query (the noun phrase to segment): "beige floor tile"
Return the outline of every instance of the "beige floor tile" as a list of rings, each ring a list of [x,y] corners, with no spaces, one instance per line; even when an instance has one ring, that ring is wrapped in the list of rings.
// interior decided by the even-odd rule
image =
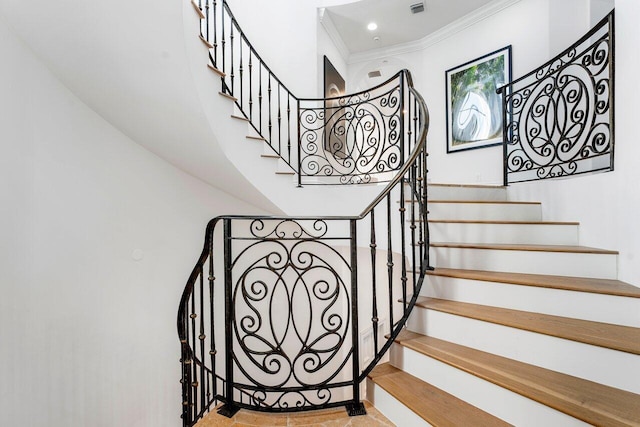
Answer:
[[[241,410],[231,419],[222,416],[213,411],[204,417],[195,427],[199,427],[298,427],[393,427],[392,423],[387,419],[368,402],[364,402],[367,411],[367,415],[355,417],[349,417],[344,407],[340,407],[314,411],[293,413],[282,413],[272,414],[253,411]]]

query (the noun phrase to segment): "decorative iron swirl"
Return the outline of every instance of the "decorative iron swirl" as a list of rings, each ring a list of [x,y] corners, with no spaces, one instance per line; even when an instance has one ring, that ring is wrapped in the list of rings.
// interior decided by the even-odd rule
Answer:
[[[266,239],[270,238],[275,239],[306,239],[304,238],[316,239],[324,237],[329,229],[326,221],[320,219],[314,220],[309,220],[311,229],[303,227],[302,222],[291,219],[285,219],[278,221],[266,221],[262,219],[254,219],[250,225],[250,231],[252,236],[257,238]]]
[[[278,410],[285,410],[298,409],[307,407],[314,408],[322,407],[331,401],[332,397],[331,389],[327,388],[321,388],[317,390],[301,391],[287,391],[267,393],[263,390],[254,390],[251,394],[251,405],[260,408],[266,408]]]
[[[240,253],[233,262],[234,270],[238,275],[233,292],[234,313],[233,328],[239,351],[234,354],[236,365],[250,385],[259,387],[261,392],[253,395],[256,401],[273,401],[272,405],[283,407],[292,403],[292,396],[298,396],[297,404],[309,405],[307,394],[290,393],[285,390],[323,386],[329,400],[331,383],[350,358],[351,345],[349,336],[351,315],[345,308],[350,304],[349,285],[349,264],[337,250],[319,240],[275,240],[259,238]],[[264,222],[253,221],[252,229],[264,230]],[[282,221],[267,235],[278,234]],[[275,400],[270,396],[274,393],[283,395]],[[302,237],[300,226],[294,234]]]
[[[505,114],[507,118],[504,130],[506,145],[506,170],[510,182],[562,177],[596,170],[594,164],[598,167],[610,157],[613,147],[610,119],[612,106],[610,51],[610,34],[605,24],[609,21],[603,21],[601,32],[593,43],[587,46],[580,44],[574,46],[527,77],[519,80],[505,96]]]
[[[321,107],[300,108],[300,135],[301,147],[300,157],[301,176],[306,177],[335,177],[340,184],[355,184],[371,182],[374,175],[398,170],[403,165],[402,150],[402,92],[399,85],[394,81],[394,86],[381,93],[373,95],[370,91],[353,96],[330,99]]]

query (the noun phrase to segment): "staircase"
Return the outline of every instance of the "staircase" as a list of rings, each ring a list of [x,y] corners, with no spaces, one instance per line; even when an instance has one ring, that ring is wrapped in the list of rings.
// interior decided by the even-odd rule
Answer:
[[[191,1],[201,24],[199,46],[208,62],[198,69],[223,84],[218,93],[228,104],[212,113],[209,121],[231,129],[221,132],[225,154],[238,169],[286,213],[302,205],[314,217],[217,217],[208,225],[203,252],[185,288],[178,313],[178,328],[182,349],[183,426],[192,426],[219,401],[225,403],[217,412],[231,418],[240,409],[281,412],[345,406],[350,416],[362,415],[361,382],[366,378],[366,397],[396,425],[512,425],[640,425],[640,289],[617,280],[618,252],[580,246],[578,222],[543,222],[541,203],[509,200],[506,186],[428,184],[428,201],[426,138],[429,121],[426,103],[414,89],[410,72],[403,70],[387,82],[362,93],[324,100],[298,98],[277,78],[248,41],[225,1]],[[344,183],[373,183],[389,180],[387,187],[340,187],[340,197],[374,200],[357,216],[324,216],[340,202],[309,208],[314,191],[303,190],[291,208],[282,197],[284,184],[304,186]],[[505,179],[526,169],[520,181],[589,172],[561,163],[552,167],[519,158],[529,147],[504,149],[515,169],[506,171]],[[523,134],[512,143],[538,136],[536,98],[507,91],[505,118],[520,113]],[[564,65],[575,55],[570,50],[544,66],[543,78],[559,79],[553,96],[562,97]],[[340,171],[347,156],[357,165],[367,163],[367,153],[381,148],[400,151],[379,159],[376,169]],[[552,109],[545,121],[550,140],[558,126]],[[605,134],[598,130],[597,149],[609,148]],[[257,162],[273,164],[269,179]],[[371,138],[365,130],[391,129]],[[592,146],[580,150],[589,164]],[[598,127],[609,129],[608,121],[598,119]],[[603,24],[587,35],[581,43],[602,29]],[[375,114],[377,121],[357,127]],[[597,93],[613,98],[602,86]],[[571,119],[583,119],[586,114],[573,114]]]
[[[396,425],[471,425],[570,426],[577,425],[640,426],[640,289],[616,280],[617,252],[579,246],[579,223],[543,222],[540,203],[509,202],[506,187],[429,185],[433,270],[429,274],[406,329],[394,342],[388,364],[379,365],[369,376],[367,394],[370,401]]]

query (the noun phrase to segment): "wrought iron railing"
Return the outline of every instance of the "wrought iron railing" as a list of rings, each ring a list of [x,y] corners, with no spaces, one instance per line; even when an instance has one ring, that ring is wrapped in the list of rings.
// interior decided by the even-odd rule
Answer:
[[[504,184],[570,176],[599,171],[612,171],[614,166],[614,15],[613,11],[578,41],[559,55],[532,72],[498,89],[499,94],[503,92]]]
[[[357,94],[325,99],[300,98],[292,93],[267,65],[252,45],[225,0],[198,0],[197,6],[202,13],[201,36],[208,46],[211,64],[224,74],[222,78],[222,91],[234,98],[237,106],[252,127],[265,141],[268,147],[297,174],[299,185],[352,184],[389,181],[406,161],[413,146],[403,146],[403,136],[405,121],[403,116],[409,107],[409,93],[404,72],[400,72],[382,84]]]
[[[219,412],[231,416],[239,408],[269,411],[297,411],[345,405],[352,416],[364,413],[360,395],[361,383],[389,348],[405,324],[419,294],[429,262],[426,188],[427,156],[425,151],[428,115],[424,101],[410,86],[411,97],[415,100],[416,120],[415,146],[407,161],[383,191],[359,216],[311,218],[224,216],[213,219],[207,227],[204,249],[187,283],[180,303],[177,322],[182,351],[183,426],[191,426],[218,402],[225,403]],[[407,129],[402,139],[414,139]]]
[[[226,75],[222,78],[223,92],[234,96],[247,119],[281,157],[299,172],[299,184],[389,181],[382,193],[357,217],[311,217],[222,216],[209,221],[203,251],[188,280],[180,302],[177,324],[181,345],[183,426],[192,426],[216,404],[225,403],[218,412],[230,416],[240,408],[268,411],[298,411],[346,405],[349,415],[364,414],[360,393],[365,377],[382,358],[404,326],[418,296],[429,264],[429,241],[426,186],[428,110],[421,96],[414,89],[410,73],[405,70],[373,89],[344,97],[318,100],[295,98],[262,61],[238,26],[225,1],[204,0],[197,5],[204,16],[201,29],[203,38],[210,46],[211,62]]]

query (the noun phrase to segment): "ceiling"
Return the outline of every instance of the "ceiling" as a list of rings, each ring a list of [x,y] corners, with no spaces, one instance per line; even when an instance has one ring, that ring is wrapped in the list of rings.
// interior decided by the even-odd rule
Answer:
[[[405,43],[421,39],[430,34],[452,23],[473,11],[490,3],[495,0],[364,0],[353,3],[326,8],[340,36],[351,54]],[[426,10],[417,14],[411,14],[410,5],[423,2]],[[368,31],[367,26],[370,22],[374,22],[379,26],[375,31]]]

